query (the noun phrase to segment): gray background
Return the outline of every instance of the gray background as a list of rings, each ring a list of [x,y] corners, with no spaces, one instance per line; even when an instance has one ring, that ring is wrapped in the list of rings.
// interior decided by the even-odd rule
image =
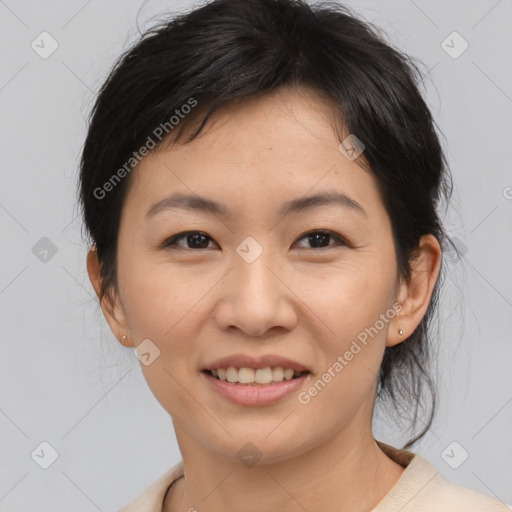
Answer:
[[[86,247],[82,240],[75,193],[78,157],[85,135],[85,120],[98,89],[115,59],[138,35],[138,30],[148,29],[155,15],[194,5],[190,2],[138,1],[46,1],[0,0],[0,68],[1,148],[0,227],[1,231],[0,306],[1,355],[0,360],[0,511],[114,511],[131,501],[180,458],[170,419],[148,389],[133,353],[116,342],[98,306],[85,269]],[[449,1],[404,0],[380,1],[346,2],[367,19],[381,26],[395,45],[421,60],[430,71],[426,92],[429,105],[446,139],[445,144],[455,182],[454,200],[444,217],[449,234],[465,253],[461,261],[448,254],[449,271],[442,298],[439,381],[441,406],[437,421],[424,441],[413,449],[427,458],[446,478],[512,504],[512,382],[510,377],[512,312],[512,187],[510,153],[512,129],[511,0]],[[59,43],[56,51],[44,60],[30,45],[45,30]],[[441,43],[455,30],[470,44],[457,59],[447,54]],[[41,468],[30,454],[50,452],[37,447],[45,440],[58,452],[58,459],[47,469]],[[375,437],[397,445],[404,442],[397,429],[376,420]],[[462,46],[453,37],[446,42],[457,52]],[[40,252],[53,245],[56,254]]]

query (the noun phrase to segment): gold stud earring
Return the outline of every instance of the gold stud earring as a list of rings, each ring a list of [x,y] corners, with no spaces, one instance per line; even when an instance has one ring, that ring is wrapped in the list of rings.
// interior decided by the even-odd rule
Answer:
[[[126,339],[126,335],[123,335],[122,338],[124,341]]]
[[[398,332],[401,337],[403,335],[403,331],[402,329],[398,329]],[[401,304],[399,304],[402,309],[402,307],[404,305]]]

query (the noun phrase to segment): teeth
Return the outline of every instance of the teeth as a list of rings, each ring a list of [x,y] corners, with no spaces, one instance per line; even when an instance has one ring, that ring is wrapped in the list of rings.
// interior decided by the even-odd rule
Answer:
[[[288,368],[284,370],[284,379],[286,380],[290,380],[293,378],[294,374],[294,370]]]
[[[255,370],[250,368],[240,368],[238,371],[238,382],[242,384],[253,383],[255,382]],[[234,373],[231,375],[235,375]]]
[[[233,383],[238,382],[238,371],[233,367],[228,367],[226,370],[226,377],[227,381]]]
[[[272,380],[277,382],[281,382],[284,378],[284,371],[282,367],[274,367],[272,371]]]
[[[269,367],[265,367],[267,368],[260,368],[256,370],[255,375],[254,382],[258,383],[259,384],[268,384],[272,382],[273,380],[273,373],[271,368]],[[240,373],[239,371],[239,375],[240,377]],[[243,369],[239,370],[242,371]]]
[[[255,369],[246,367],[237,368],[230,366],[231,367],[224,368],[212,369],[211,372],[213,376],[221,380],[226,380],[231,383],[250,384],[269,384],[273,382],[281,382],[284,380],[290,380],[295,376],[299,376],[303,374],[290,368],[276,367],[273,368],[269,367]]]

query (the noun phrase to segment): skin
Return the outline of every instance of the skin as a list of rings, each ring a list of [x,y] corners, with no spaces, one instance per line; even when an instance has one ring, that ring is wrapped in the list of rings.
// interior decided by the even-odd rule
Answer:
[[[161,353],[149,366],[140,364],[150,389],[172,418],[186,473],[172,486],[166,497],[163,510],[212,512],[231,510],[257,511],[266,510],[323,512],[371,510],[392,488],[405,470],[380,450],[372,434],[372,417],[378,371],[385,348],[401,342],[418,326],[427,309],[441,265],[441,248],[432,234],[422,237],[409,284],[398,281],[390,221],[379,194],[374,176],[340,153],[332,122],[333,106],[310,90],[283,90],[219,111],[198,139],[149,154],[132,173],[132,183],[122,211],[118,244],[118,290],[100,303],[112,331],[122,344],[132,348],[149,337]],[[403,307],[308,405],[299,404],[295,392],[273,405],[258,407],[236,405],[219,396],[198,373],[205,364],[234,353],[277,354],[305,364],[312,373],[301,390],[305,390],[342,355],[365,328],[370,326],[397,301]],[[144,217],[151,204],[176,192],[193,193],[227,204],[233,215],[226,218],[198,211],[167,210],[146,221]],[[340,190],[363,205],[366,217],[339,205],[325,205],[279,217],[276,210],[283,202],[323,190]],[[202,231],[209,236],[198,250],[183,237],[176,249],[159,247],[167,238],[182,231]],[[263,247],[263,253],[249,265],[235,249],[249,235]],[[248,441],[255,445],[263,457],[255,466],[246,467],[236,454]],[[89,276],[98,296],[101,289],[97,254],[93,247],[86,258]],[[344,237],[347,245],[338,245],[334,235],[316,246],[303,234],[322,229]]]

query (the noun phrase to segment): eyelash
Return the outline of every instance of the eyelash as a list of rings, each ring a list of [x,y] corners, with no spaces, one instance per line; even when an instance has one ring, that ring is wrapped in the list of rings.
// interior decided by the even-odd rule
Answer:
[[[176,241],[186,237],[187,235],[196,234],[201,234],[212,241],[214,240],[205,233],[201,231],[185,231],[172,236],[164,241],[162,245],[162,248],[174,250],[183,250],[196,251],[205,250],[209,248],[201,248],[197,249],[186,247],[177,246]],[[337,242],[334,244],[326,247],[314,248],[305,248],[310,250],[319,251],[324,250],[339,246],[349,246],[345,239],[336,233],[328,230],[312,230],[314,231],[309,231],[299,236],[297,240],[301,240],[309,235],[311,235],[319,233],[325,235],[329,235]]]

